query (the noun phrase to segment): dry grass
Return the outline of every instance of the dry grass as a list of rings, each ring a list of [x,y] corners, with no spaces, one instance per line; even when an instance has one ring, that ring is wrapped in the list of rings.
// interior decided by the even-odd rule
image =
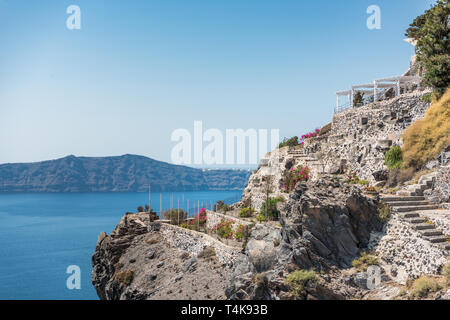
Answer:
[[[428,161],[440,154],[446,146],[450,145],[450,88],[446,92],[438,101],[433,101],[431,107],[427,110],[424,118],[416,121],[407,129],[403,135],[403,141],[404,143],[402,148],[404,165],[408,167],[420,168]]]
[[[412,286],[412,295],[417,298],[423,298],[427,297],[430,293],[433,293],[438,291],[442,288],[437,279],[432,277],[423,276],[415,280]]]

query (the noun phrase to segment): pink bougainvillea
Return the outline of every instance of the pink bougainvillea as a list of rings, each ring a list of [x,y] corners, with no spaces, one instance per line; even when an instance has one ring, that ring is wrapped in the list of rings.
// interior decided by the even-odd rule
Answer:
[[[303,145],[306,139],[315,137],[319,134],[320,130],[319,129],[315,129],[315,131],[304,134],[300,137],[299,142],[300,145]]]

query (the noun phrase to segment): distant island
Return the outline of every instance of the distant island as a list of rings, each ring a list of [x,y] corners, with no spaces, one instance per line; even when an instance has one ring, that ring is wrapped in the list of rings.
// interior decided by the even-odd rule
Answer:
[[[150,183],[152,191],[189,191],[212,190],[242,190],[246,185],[251,172],[247,170],[210,170],[200,169],[166,163],[142,156],[134,155],[128,155],[108,157],[78,157],[71,155],[60,159],[31,163],[0,164],[0,192],[146,192]]]

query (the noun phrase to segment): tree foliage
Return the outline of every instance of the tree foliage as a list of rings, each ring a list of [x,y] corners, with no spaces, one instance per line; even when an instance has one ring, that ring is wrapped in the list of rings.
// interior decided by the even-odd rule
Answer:
[[[406,36],[417,41],[416,48],[417,60],[419,64],[425,71],[424,77],[425,85],[432,87],[438,94],[442,94],[449,85],[450,79],[450,56],[449,33],[449,23],[450,7],[449,0],[439,0],[437,3],[423,14],[417,17],[406,31]]]

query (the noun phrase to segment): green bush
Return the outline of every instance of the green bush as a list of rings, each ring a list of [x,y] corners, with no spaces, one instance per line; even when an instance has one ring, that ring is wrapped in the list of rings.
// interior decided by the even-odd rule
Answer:
[[[255,211],[254,208],[251,208],[245,207],[241,209],[240,210],[238,215],[240,215],[238,216],[243,218],[246,217],[252,217]]]
[[[370,254],[365,252],[361,252],[361,254],[360,258],[353,260],[352,263],[353,267],[354,267],[360,271],[365,272],[370,265],[379,265],[378,258]]]
[[[140,213],[140,212],[144,212],[144,208],[142,206],[138,206],[137,208],[137,212]]]
[[[290,293],[295,296],[298,297],[305,294],[307,286],[311,285],[315,285],[317,282],[317,276],[315,271],[311,270],[308,271],[304,270],[296,270],[288,275],[286,279],[285,278],[285,283],[289,288]]]
[[[385,164],[388,168],[389,169],[400,169],[402,165],[403,158],[402,157],[402,151],[400,147],[398,146],[393,146],[386,152],[385,157]]]
[[[353,99],[353,107],[357,107],[363,104],[364,98],[364,94],[358,91],[354,94]]]
[[[266,216],[260,213],[260,214],[257,215],[256,218],[258,222],[262,222],[266,221]]]
[[[268,201],[263,202],[262,206],[261,207],[260,213],[266,217],[266,219],[274,220],[278,220],[279,211],[277,208],[277,204],[279,200],[278,198],[269,198]]]
[[[184,223],[187,216],[185,211],[181,209],[169,209],[163,212],[163,217],[168,220],[170,220],[170,223],[176,225],[183,223]]]
[[[436,279],[429,277],[422,276],[414,281],[413,286],[413,295],[416,297],[421,298],[425,297],[430,293],[438,291],[441,288],[439,284]]]
[[[298,138],[298,136],[295,136],[291,138],[290,139],[286,138],[283,139],[281,143],[280,141],[279,148],[280,148],[288,146],[290,147],[294,147],[298,145],[299,145]]]
[[[378,207],[377,209],[378,215],[379,220],[385,223],[390,220],[391,214],[391,210],[389,206],[385,203],[381,203]]]

